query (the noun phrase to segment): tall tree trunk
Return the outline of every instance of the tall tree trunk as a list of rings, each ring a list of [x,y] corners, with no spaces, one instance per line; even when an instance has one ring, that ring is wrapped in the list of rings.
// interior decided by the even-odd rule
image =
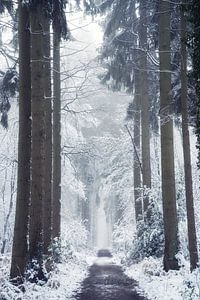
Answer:
[[[183,146],[184,161],[185,181],[186,202],[187,214],[188,234],[190,259],[191,271],[197,267],[198,260],[197,243],[195,222],[194,209],[193,191],[192,178],[191,159],[190,148],[190,140],[188,124],[189,120],[188,115],[187,88],[187,61],[186,38],[186,22],[183,10],[181,8],[181,40],[182,38],[181,45],[181,92],[182,124]]]
[[[18,168],[17,191],[16,208],[14,232],[10,278],[12,279],[16,278],[18,283],[20,284],[25,271],[27,261],[28,245],[27,241],[28,229],[28,221],[30,197],[30,168],[31,146],[31,83],[30,60],[30,32],[28,28],[29,24],[29,14],[27,8],[22,5],[22,0],[19,0],[19,29],[18,33],[19,37],[19,126],[18,149]]]
[[[61,226],[60,228],[61,198],[61,92],[60,69],[60,38],[56,28],[54,28],[53,54],[53,223],[52,232],[53,238],[60,238]]]
[[[44,98],[45,121],[45,143],[44,147],[45,161],[44,169],[45,167],[44,178],[44,191],[43,212],[43,254],[48,256],[51,242],[52,220],[52,103],[51,80],[51,60],[50,56],[51,56],[50,49],[51,45],[50,32],[50,20],[44,15],[43,22],[43,37],[44,69],[44,94],[45,100]]]
[[[142,201],[141,194],[141,167],[139,159],[140,159],[139,152],[140,154],[140,140],[141,110],[141,96],[139,72],[137,69],[135,72],[135,84],[134,111],[134,142],[136,150],[135,152],[134,150],[134,189],[135,209],[136,223],[140,221],[142,219],[143,215]]]
[[[140,0],[140,13],[139,36],[139,47],[141,48],[140,55],[140,74],[141,78],[140,82],[141,96],[141,116],[142,150],[142,165],[143,173],[142,171],[143,185],[144,187],[151,188],[151,175],[150,152],[150,128],[149,124],[150,120],[149,113],[148,85],[147,57],[147,5],[146,0]],[[147,214],[148,219],[148,214],[149,198],[148,196],[144,196],[143,202],[144,210]]]
[[[31,43],[31,80],[32,88],[31,92],[32,108],[32,169],[31,192],[30,222],[29,235],[29,258],[32,263],[33,259],[39,266],[37,270],[36,278],[43,279],[42,266],[42,245],[43,241],[42,232],[42,222],[43,212],[42,208],[44,199],[44,142],[45,138],[44,125],[44,77],[43,69],[44,71],[43,52],[43,41],[42,16],[42,5],[38,4],[36,8],[32,9],[30,13]]]
[[[178,262],[176,256],[179,250],[178,233],[178,226],[176,204],[175,178],[174,169],[174,153],[173,130],[173,121],[170,115],[171,97],[171,65],[170,42],[170,2],[164,0],[160,0],[159,5],[159,47],[160,69],[160,107],[161,129],[161,159],[162,181],[163,216],[164,220],[165,247],[164,254],[164,269],[167,271],[171,269],[178,269]]]

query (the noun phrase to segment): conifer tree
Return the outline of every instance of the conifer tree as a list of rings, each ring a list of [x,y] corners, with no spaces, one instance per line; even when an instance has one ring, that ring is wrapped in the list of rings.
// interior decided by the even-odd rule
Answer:
[[[140,50],[139,55],[140,80],[140,84],[141,96],[140,94],[141,102],[141,126],[142,148],[142,168],[143,186],[151,189],[151,174],[150,151],[150,126],[149,128],[150,116],[149,110],[148,87],[147,52],[148,47],[147,43],[147,2],[144,0],[140,0],[140,6],[139,41],[139,46]],[[147,195],[145,195],[143,200],[144,204],[144,213],[146,214],[145,218],[149,218],[149,199]]]
[[[54,98],[53,103],[53,218],[52,229],[53,239],[59,239],[61,231],[61,219],[60,221],[61,215],[61,92],[60,69],[60,39],[59,34],[56,27],[54,25],[53,51],[53,94]]]
[[[191,160],[190,145],[189,124],[188,101],[188,90],[187,67],[187,59],[186,36],[186,17],[182,7],[181,10],[181,101],[182,123],[183,149],[184,159],[185,182],[186,204],[187,215],[188,235],[189,247],[190,259],[191,271],[197,267],[198,259],[197,242],[195,220],[194,209],[193,188],[192,175]]]
[[[19,0],[19,6],[18,10],[19,16],[18,32],[19,40],[19,126],[18,149],[18,167],[17,190],[16,208],[15,217],[14,235],[13,239],[12,258],[10,277],[15,280],[17,284],[22,282],[27,263],[28,243],[27,239],[28,235],[28,223],[30,199],[30,169],[31,147],[31,82],[30,59],[30,32],[28,28],[29,22],[29,13],[27,8],[22,4],[22,0]]]
[[[42,225],[43,217],[44,193],[45,161],[44,144],[45,140],[44,121],[44,76],[43,69],[44,71],[43,48],[43,30],[42,26],[43,20],[43,13],[44,9],[41,3],[37,4],[30,8],[31,48],[31,98],[32,120],[32,133],[31,172],[32,170],[31,179],[31,195],[30,214],[29,237],[29,259],[32,266],[36,268],[36,278],[43,279],[42,263],[43,237],[43,230]]]
[[[53,169],[52,202],[52,239],[59,239],[61,232],[61,85],[60,62],[60,44],[61,38],[68,39],[69,35],[66,18],[64,12],[65,5],[65,1],[60,1],[59,5],[55,4],[53,6],[53,17],[54,15],[53,24]]]
[[[170,42],[170,3],[163,0],[159,0],[159,49],[160,71],[160,99],[161,143],[161,159],[162,181],[162,194],[163,208],[164,230],[165,239],[164,262],[164,269],[167,271],[171,269],[178,269],[178,261],[176,257],[179,249],[178,230],[178,225],[176,205],[175,175],[174,170],[174,153],[173,130],[173,123],[171,107],[171,65]]]
[[[194,82],[197,96],[197,100],[196,107],[197,105],[196,118],[196,130],[197,142],[196,146],[198,150],[198,160],[197,164],[199,169],[200,167],[200,17],[199,19],[200,13],[199,15],[200,7],[200,2],[197,0],[193,0],[185,3],[185,8],[188,12],[188,17],[190,24],[190,28],[188,36],[188,43],[190,47],[190,51],[191,53],[193,66],[192,75]]]
[[[135,72],[135,82],[134,103],[134,112],[133,116],[134,128],[134,133],[133,131],[134,137],[135,150],[134,153],[134,191],[135,211],[136,221],[137,223],[142,220],[143,216],[142,194],[141,191],[142,186],[141,185],[141,172],[142,174],[139,152],[140,154],[140,140],[141,140],[140,136],[141,130],[140,131],[141,119],[141,92],[140,83],[139,70]]]
[[[52,102],[51,79],[51,47],[50,24],[50,19],[48,15],[44,13],[42,26],[43,28],[43,50],[44,72],[44,128],[45,132],[44,149],[44,155],[45,159],[44,164],[44,190],[43,213],[43,226],[42,224],[43,232],[43,254],[46,255],[50,254],[49,251],[51,245],[52,229]]]
[[[141,175],[141,169],[138,163],[138,158],[134,156],[134,182],[135,200],[141,209],[142,206],[140,202],[142,196],[138,193],[141,189],[142,185],[151,189],[151,175],[150,152],[150,115],[148,94],[149,90],[148,85],[148,62],[147,58],[148,44],[147,36],[148,20],[148,15],[146,1],[139,1],[140,15],[138,18],[136,15],[136,1],[105,1],[100,7],[102,11],[106,10],[111,5],[112,9],[109,15],[105,30],[105,38],[102,53],[102,57],[106,64],[107,71],[104,76],[102,82],[105,83],[108,81],[110,86],[113,90],[125,90],[131,94],[135,89],[134,108],[138,113],[134,113],[135,120],[134,135],[135,144],[137,144],[138,153],[140,153],[140,133],[141,135],[141,154],[142,176]],[[143,206],[146,218],[148,214],[149,198],[145,195],[143,202]],[[139,121],[141,117],[141,134]]]

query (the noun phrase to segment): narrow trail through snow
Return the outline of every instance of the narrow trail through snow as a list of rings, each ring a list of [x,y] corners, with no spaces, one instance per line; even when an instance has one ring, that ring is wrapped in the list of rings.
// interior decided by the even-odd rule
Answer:
[[[75,296],[75,299],[80,300],[148,300],[140,294],[137,282],[125,275],[121,267],[117,265],[112,261],[112,257],[111,253],[107,250],[100,250],[98,253],[98,258],[90,268],[88,277],[83,281],[82,288],[80,292]]]

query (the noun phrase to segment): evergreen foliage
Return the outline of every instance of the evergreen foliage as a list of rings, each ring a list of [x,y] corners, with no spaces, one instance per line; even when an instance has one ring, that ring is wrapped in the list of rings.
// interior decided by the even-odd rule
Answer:
[[[0,3],[0,14],[1,14],[3,13],[7,10],[11,15],[13,11],[13,1],[11,0],[1,0]]]
[[[4,74],[2,79],[0,83],[0,101],[1,123],[4,128],[8,128],[8,110],[9,112],[11,106],[10,103],[10,98],[14,96],[15,96],[16,93],[18,88],[18,74],[15,67],[8,69]]]
[[[162,214],[158,206],[157,200],[151,199],[150,209],[151,215],[147,223],[142,220],[138,223],[137,227],[138,231],[137,235],[133,241],[133,247],[130,253],[129,258],[130,262],[136,262],[140,261],[146,257],[158,257],[156,258],[162,257],[164,249],[164,236],[163,219]]]
[[[139,61],[139,57],[141,54],[141,50],[139,46],[139,40],[138,36],[139,30],[139,19],[136,12],[139,4],[137,1],[115,1],[107,0],[100,5],[100,10],[104,13],[107,9],[107,21],[105,26],[104,41],[100,57],[105,71],[100,78],[102,83],[107,85],[107,87],[115,91],[125,90],[126,92],[131,94],[134,93],[135,71],[140,70]],[[151,110],[150,113],[150,118],[151,126],[154,132],[158,132],[158,118],[157,118],[159,110],[158,85],[158,62],[155,53],[158,46],[158,9],[156,1],[149,1],[148,6],[147,20],[148,26],[148,54],[148,72],[147,74],[149,83],[148,88],[149,98]]]
[[[135,28],[137,25],[137,18],[135,14],[135,1],[124,0],[126,1],[106,1],[100,6],[100,10],[104,11],[107,7],[108,12],[109,11],[106,25],[104,35],[104,43],[101,52],[101,59],[105,68],[105,72],[102,77],[102,83],[107,83],[110,89],[118,91],[124,89],[129,93],[133,92],[134,80],[134,68],[136,68],[136,63],[134,59],[135,49],[137,41],[137,36]],[[111,9],[109,8],[112,3]]]
[[[17,90],[18,80],[18,75],[15,67],[11,68],[9,68],[6,72],[0,71],[3,76],[1,80],[0,81],[0,108],[1,118],[0,122],[4,128],[8,128],[8,112],[10,109],[10,103],[9,98],[14,96]],[[6,9],[10,15],[13,16],[13,9],[14,9],[12,0],[1,0],[0,3],[0,14],[6,13]]]

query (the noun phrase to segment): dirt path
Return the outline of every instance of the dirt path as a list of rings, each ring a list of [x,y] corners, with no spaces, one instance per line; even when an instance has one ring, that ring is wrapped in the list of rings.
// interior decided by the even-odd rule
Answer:
[[[98,255],[99,257],[94,264],[90,267],[88,276],[83,283],[81,292],[76,295],[75,299],[80,300],[148,300],[140,295],[137,289],[137,282],[131,279],[124,274],[122,268],[112,262],[111,255],[108,250],[101,250]]]

